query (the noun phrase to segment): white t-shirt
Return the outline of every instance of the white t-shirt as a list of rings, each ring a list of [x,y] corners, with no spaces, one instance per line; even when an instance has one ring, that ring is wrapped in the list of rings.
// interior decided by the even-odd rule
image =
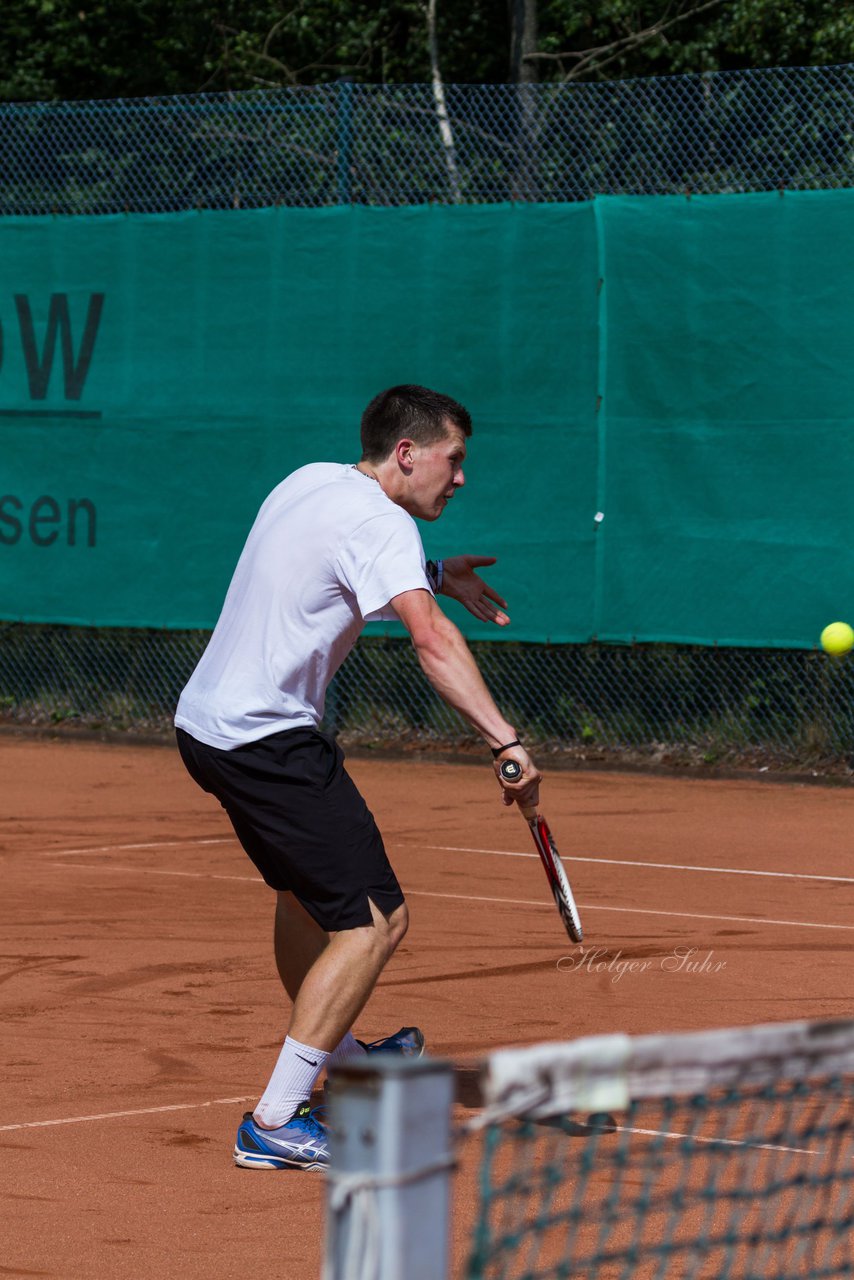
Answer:
[[[300,468],[274,489],[262,506],[246,542],[211,639],[179,700],[174,724],[211,746],[230,749],[288,728],[316,725],[322,717],[327,686],[355,643],[366,621],[398,619],[388,601],[405,590],[429,589],[420,534],[411,516],[387,497],[378,482],[347,465],[320,463]]]

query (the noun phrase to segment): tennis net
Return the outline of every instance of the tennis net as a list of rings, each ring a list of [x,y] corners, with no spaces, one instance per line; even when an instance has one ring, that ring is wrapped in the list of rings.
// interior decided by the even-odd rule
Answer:
[[[430,1061],[358,1063],[333,1089],[327,1278],[438,1279],[450,1274],[447,1251],[450,1167],[456,1154],[457,1241],[465,1224],[466,1242],[453,1273],[465,1280],[799,1280],[854,1275],[854,1021],[788,1023],[672,1035],[608,1036],[494,1052],[479,1071],[480,1107],[457,1131],[455,1153],[450,1150],[450,1082],[443,1096],[437,1074],[453,1066]]]
[[[783,1024],[671,1036],[609,1037],[495,1053],[485,1072],[480,1204],[466,1280],[559,1277],[646,1280],[661,1277],[761,1280],[851,1275],[854,1216],[854,1023]]]

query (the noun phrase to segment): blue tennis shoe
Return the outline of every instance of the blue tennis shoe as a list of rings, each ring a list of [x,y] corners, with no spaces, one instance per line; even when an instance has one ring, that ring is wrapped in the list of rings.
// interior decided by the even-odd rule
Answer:
[[[408,1057],[420,1057],[424,1051],[425,1039],[423,1033],[417,1027],[403,1027],[397,1032],[382,1039],[367,1043],[358,1041],[368,1054],[391,1054]]]
[[[251,1112],[246,1113],[238,1129],[234,1152],[234,1161],[239,1167],[250,1168],[324,1170],[330,1162],[327,1128],[315,1118],[308,1103],[300,1106],[288,1122],[274,1129],[263,1129],[256,1124]]]

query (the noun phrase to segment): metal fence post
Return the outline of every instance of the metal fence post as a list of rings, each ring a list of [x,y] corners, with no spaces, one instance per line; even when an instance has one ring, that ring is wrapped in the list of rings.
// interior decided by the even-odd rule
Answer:
[[[338,204],[350,204],[352,199],[351,178],[351,170],[353,139],[353,82],[349,79],[343,78],[338,81],[337,110],[337,170]]]
[[[330,1092],[331,1164],[328,1179],[324,1280],[443,1280],[449,1274],[448,1251],[450,1207],[451,1133],[453,1074],[451,1063],[427,1059],[415,1059],[376,1056],[343,1065],[333,1074]]]

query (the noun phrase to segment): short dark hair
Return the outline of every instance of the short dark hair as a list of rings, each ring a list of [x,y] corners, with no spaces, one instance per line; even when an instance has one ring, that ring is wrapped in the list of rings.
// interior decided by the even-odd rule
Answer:
[[[403,384],[388,389],[375,396],[362,414],[361,425],[362,461],[377,463],[389,456],[399,439],[409,438],[421,445],[431,444],[446,437],[449,421],[468,437],[473,433],[470,414],[461,404],[447,396],[418,385]]]

